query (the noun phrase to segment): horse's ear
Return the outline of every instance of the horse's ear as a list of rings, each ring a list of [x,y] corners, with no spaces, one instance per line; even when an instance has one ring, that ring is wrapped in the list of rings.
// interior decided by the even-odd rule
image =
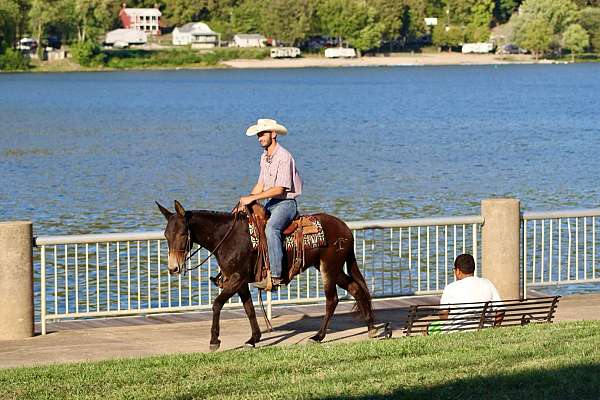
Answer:
[[[165,217],[167,219],[169,219],[172,214],[173,216],[173,213],[171,212],[156,201],[155,202],[161,212]]]
[[[178,215],[182,217],[186,216],[185,215],[185,210],[181,204],[176,200],[174,202],[175,209]]]

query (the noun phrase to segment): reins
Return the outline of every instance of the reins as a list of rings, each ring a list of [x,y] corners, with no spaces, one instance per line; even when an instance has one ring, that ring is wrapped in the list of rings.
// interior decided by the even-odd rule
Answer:
[[[233,222],[226,233],[216,246],[213,251],[198,264],[193,267],[184,268],[181,273],[185,276],[187,272],[192,271],[200,267],[214,255],[219,248],[229,236],[233,230],[237,222],[239,213],[237,212],[233,212],[234,218]],[[197,249],[191,252],[192,243],[191,236],[191,232],[189,226],[188,214],[186,212],[185,223],[187,231],[187,238],[185,250],[174,250],[176,251],[185,252],[186,256],[184,261],[184,265],[197,253],[203,248],[199,245]],[[273,328],[267,316],[267,315],[262,298],[262,289],[259,289],[259,300],[263,313],[268,332],[272,332]],[[238,209],[239,203],[234,208],[232,212]]]
[[[182,273],[184,276],[188,272],[196,269],[203,265],[207,261],[209,260],[211,256],[215,254],[218,249],[229,236],[233,230],[235,226],[238,219],[238,214],[234,212],[234,219],[232,224],[226,233],[211,252],[200,263],[193,267],[188,267],[183,269]],[[187,242],[185,251],[187,255],[184,261],[184,265],[197,253],[203,248],[199,245],[197,249],[190,253],[192,244],[191,239],[191,232],[189,227],[189,223],[187,215],[186,216],[185,222],[187,230]],[[234,210],[238,208],[239,203],[234,209]]]

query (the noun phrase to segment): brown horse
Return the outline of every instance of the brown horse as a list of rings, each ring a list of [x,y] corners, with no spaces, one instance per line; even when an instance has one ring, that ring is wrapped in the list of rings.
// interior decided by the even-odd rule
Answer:
[[[227,300],[235,294],[239,295],[251,324],[252,336],[245,344],[253,347],[261,339],[261,332],[258,325],[248,283],[254,282],[254,270],[258,252],[252,248],[247,219],[237,214],[201,210],[195,211],[185,211],[179,202],[175,201],[175,213],[171,212],[161,205],[156,203],[168,222],[164,233],[169,245],[168,268],[170,274],[178,274],[184,271],[186,258],[193,242],[214,253],[225,280],[223,290],[215,299],[213,305],[213,318],[211,331],[210,350],[216,350],[220,347],[219,332],[220,311]],[[326,297],[326,312],[319,330],[311,339],[317,342],[323,341],[332,315],[338,303],[336,284],[348,291],[356,300],[355,309],[359,310],[366,321],[371,338],[377,334],[377,330],[374,326],[374,318],[370,294],[364,279],[357,265],[353,247],[354,238],[351,231],[344,222],[330,215],[324,214],[313,215],[320,221],[326,237],[327,247],[306,250],[304,269],[313,266],[320,270]],[[347,263],[349,274],[344,273],[344,263]]]

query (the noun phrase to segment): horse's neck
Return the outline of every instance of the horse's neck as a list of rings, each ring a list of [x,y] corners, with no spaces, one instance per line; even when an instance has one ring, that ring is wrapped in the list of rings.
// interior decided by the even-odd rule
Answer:
[[[201,210],[202,211],[190,211],[190,215],[188,225],[192,235],[192,240],[196,243],[212,252],[225,235],[233,222],[233,215],[231,214],[213,212]]]

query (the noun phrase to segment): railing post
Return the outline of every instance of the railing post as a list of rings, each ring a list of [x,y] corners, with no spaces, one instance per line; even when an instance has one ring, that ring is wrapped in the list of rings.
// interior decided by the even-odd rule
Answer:
[[[503,300],[520,298],[520,276],[519,272],[520,260],[520,201],[516,199],[486,199],[481,201],[481,214],[484,219],[482,230],[482,276],[493,282]]]
[[[0,223],[0,340],[8,340],[19,339],[33,336],[34,332],[33,289],[32,238],[32,223],[28,221],[9,221]]]

